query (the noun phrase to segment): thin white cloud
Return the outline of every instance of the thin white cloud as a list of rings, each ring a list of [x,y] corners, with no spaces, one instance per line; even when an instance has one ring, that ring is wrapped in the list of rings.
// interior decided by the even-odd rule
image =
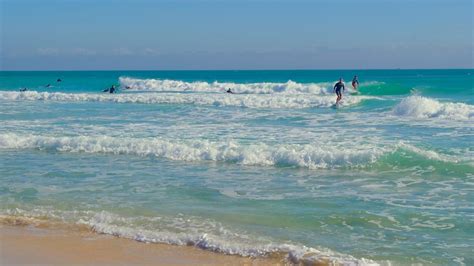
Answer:
[[[143,51],[143,55],[147,55],[152,56],[160,55],[161,54],[159,50],[152,48],[145,48]]]
[[[127,55],[134,55],[135,53],[135,52],[128,48],[120,47],[121,48],[116,48],[112,50],[112,54],[114,55],[118,55],[122,56]]]
[[[97,51],[85,48],[79,48],[81,47],[76,48],[66,49],[53,48],[49,47],[51,48],[38,48],[37,50],[37,54],[43,56],[75,56],[79,55],[84,56],[96,55]]]
[[[71,54],[74,55],[86,55],[84,56],[96,55],[97,53],[97,51],[89,49],[83,48],[75,48],[71,50]]]
[[[60,50],[56,48],[39,48],[38,47],[37,52],[39,55],[50,56],[56,56],[60,54]]]

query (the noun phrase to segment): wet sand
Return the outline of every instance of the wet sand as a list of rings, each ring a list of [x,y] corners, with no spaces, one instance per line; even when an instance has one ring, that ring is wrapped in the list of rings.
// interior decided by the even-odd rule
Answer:
[[[220,254],[187,246],[178,246],[163,244],[149,244],[107,235],[98,234],[84,229],[72,229],[68,228],[52,229],[44,226],[18,223],[0,224],[0,265],[285,265],[283,258],[250,258]]]

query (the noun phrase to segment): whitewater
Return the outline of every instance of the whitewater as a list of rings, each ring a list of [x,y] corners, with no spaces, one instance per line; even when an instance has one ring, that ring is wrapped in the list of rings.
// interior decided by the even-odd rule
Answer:
[[[474,231],[474,150],[473,146],[474,94],[471,70],[372,70],[292,71],[182,71],[0,72],[0,220],[12,217],[87,227],[94,231],[142,242],[192,246],[219,253],[254,257],[285,253],[288,263],[312,263],[324,261],[342,265],[473,265]],[[360,76],[361,84],[358,92],[347,82],[342,105],[334,106],[333,84],[342,76],[348,82],[354,75]],[[118,93],[112,94],[101,92],[112,85],[117,85]],[[225,93],[230,88],[235,94]]]

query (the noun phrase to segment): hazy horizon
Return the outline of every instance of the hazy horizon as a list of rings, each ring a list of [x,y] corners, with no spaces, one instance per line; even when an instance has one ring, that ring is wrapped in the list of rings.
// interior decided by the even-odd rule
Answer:
[[[189,71],[193,72],[206,71],[352,71],[350,70],[359,71],[378,71],[391,70],[395,71],[398,70],[402,71],[419,70],[474,70],[474,68],[470,67],[460,68],[379,68],[358,69],[354,68],[350,69],[349,68],[345,69],[295,69],[231,69],[48,69],[44,70],[34,69],[23,69],[19,70],[9,69],[0,69],[0,71],[5,72],[96,72],[118,72],[122,71],[127,72],[167,72],[180,71],[184,72]]]
[[[226,0],[191,1],[187,0],[169,1],[127,0],[77,1],[41,0],[0,0],[1,21],[0,36],[0,70],[50,70],[55,71],[72,70],[142,70],[324,70],[365,69],[473,69],[472,2],[468,0],[400,1],[385,0],[379,1],[371,0],[353,1],[345,0],[327,1],[240,1]]]

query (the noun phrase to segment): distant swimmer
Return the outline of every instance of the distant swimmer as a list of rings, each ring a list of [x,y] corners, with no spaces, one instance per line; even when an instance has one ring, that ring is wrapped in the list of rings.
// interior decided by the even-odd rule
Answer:
[[[59,77],[57,80],[57,82],[61,82],[62,81]]]
[[[103,90],[103,92],[115,93],[116,91],[115,85],[113,85],[108,89]]]
[[[342,98],[341,88],[344,92],[345,90],[345,86],[341,77],[338,82],[335,84],[333,89],[334,91],[337,94],[336,105]]]
[[[48,84],[44,87],[48,88],[52,85],[50,84]]]
[[[28,90],[28,88],[24,88],[20,89],[20,92],[24,92]]]
[[[234,94],[234,93],[229,87],[228,90],[226,90],[227,93]]]
[[[355,75],[352,81],[352,85],[353,89],[358,90],[359,84],[358,77],[356,76]]]
[[[132,89],[130,86],[126,86],[125,89]]]

